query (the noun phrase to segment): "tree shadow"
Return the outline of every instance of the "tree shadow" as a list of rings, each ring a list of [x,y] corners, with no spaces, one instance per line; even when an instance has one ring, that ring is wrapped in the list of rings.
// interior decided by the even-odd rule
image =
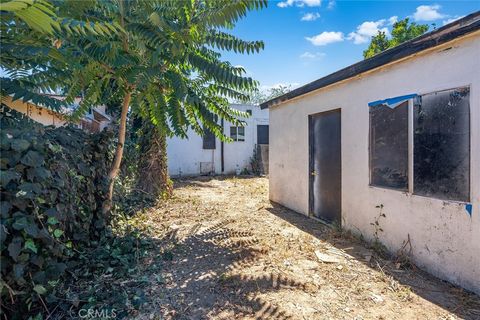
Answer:
[[[203,176],[194,176],[176,177],[172,178],[175,188],[179,188],[187,186],[193,186],[209,188],[215,187],[208,183],[214,180],[223,181],[233,179],[243,180],[247,179],[258,178],[258,176],[252,175],[207,175]]]
[[[384,252],[377,252],[366,242],[350,233],[346,233],[321,223],[287,208],[270,200],[271,208],[266,209],[271,213],[303,231],[320,240],[327,242],[371,268],[378,270],[393,278],[401,284],[409,287],[412,292],[454,314],[463,319],[480,319],[480,297],[464,289],[437,278],[418,268],[414,265],[410,263],[410,268],[396,268],[393,256],[386,256]],[[373,258],[365,259],[367,254],[372,254]]]
[[[305,285],[285,276],[269,273],[245,275],[241,273],[242,270],[259,262],[267,250],[258,245],[258,240],[249,232],[227,228],[231,221],[225,220],[198,232],[199,226],[194,226],[184,235],[174,234],[169,236],[175,245],[172,251],[175,259],[164,265],[166,277],[165,287],[156,289],[150,294],[166,298],[156,300],[157,310],[161,310],[164,316],[179,319],[204,319],[208,318],[225,319],[248,317],[256,319],[288,319],[292,316],[282,310],[281,306],[274,305],[257,297],[257,293],[301,288]],[[144,311],[148,313],[155,309],[152,304]]]
[[[142,235],[132,240],[132,231],[123,237],[113,237],[109,243],[116,242],[118,246],[102,243],[90,253],[85,264],[78,270],[81,275],[65,286],[66,299],[69,303],[50,304],[55,312],[51,319],[81,319],[89,309],[111,316],[114,309],[116,319],[126,318],[151,319],[205,319],[209,318],[222,319],[240,318],[263,319],[291,319],[290,315],[279,306],[262,299],[258,294],[277,290],[292,290],[305,287],[305,285],[283,275],[268,273],[243,274],[242,270],[259,262],[268,249],[262,248],[252,233],[228,228],[231,221],[225,220],[206,228],[199,224],[183,229],[172,229],[160,238],[153,238]]]

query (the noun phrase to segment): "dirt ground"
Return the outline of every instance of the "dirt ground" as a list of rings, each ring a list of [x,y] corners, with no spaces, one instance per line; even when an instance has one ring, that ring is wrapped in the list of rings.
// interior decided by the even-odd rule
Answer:
[[[177,181],[173,199],[145,213],[152,237],[158,239],[158,246],[150,252],[150,260],[162,255],[162,266],[149,274],[151,285],[147,287],[148,302],[136,316],[142,319],[480,319],[480,297],[437,279],[416,268],[399,268],[395,262],[380,258],[378,254],[362,245],[360,241],[339,230],[335,230],[268,201],[268,180],[264,178],[235,178],[214,177]]]

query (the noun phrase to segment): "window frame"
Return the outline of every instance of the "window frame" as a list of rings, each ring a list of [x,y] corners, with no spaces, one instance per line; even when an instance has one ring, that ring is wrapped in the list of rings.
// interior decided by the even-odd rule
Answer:
[[[417,94],[420,97],[425,95],[432,94],[439,92],[448,91],[464,88],[468,88],[470,92],[468,101],[469,125],[469,162],[469,187],[468,198],[465,200],[448,199],[425,195],[415,193],[414,189],[414,110],[415,98],[408,99],[408,157],[408,178],[407,189],[400,189],[372,184],[372,178],[371,171],[372,167],[371,158],[371,119],[369,114],[368,139],[368,165],[369,187],[374,188],[390,190],[399,192],[413,196],[425,198],[454,203],[467,204],[471,203],[472,197],[472,116],[471,109],[472,103],[472,88],[471,84],[465,84],[447,88],[436,88],[427,92],[421,92]]]
[[[202,149],[205,150],[216,150],[216,142],[217,138],[213,132],[204,125],[203,127],[202,144]],[[212,121],[216,123],[217,121],[217,116],[211,113],[208,114],[210,115],[208,115]]]
[[[243,126],[230,126],[230,138],[235,142],[245,142],[245,127]],[[242,137],[244,138],[239,138],[240,135],[239,130],[240,128],[243,129],[243,133]],[[232,129],[234,133],[232,136]]]

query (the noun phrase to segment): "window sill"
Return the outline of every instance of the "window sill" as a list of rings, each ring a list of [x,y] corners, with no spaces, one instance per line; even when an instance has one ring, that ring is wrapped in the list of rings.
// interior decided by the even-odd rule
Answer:
[[[411,193],[407,190],[403,190],[391,188],[372,185],[369,185],[369,188],[384,191],[390,191],[399,192],[403,193],[403,194],[411,197],[415,197],[432,200],[435,201],[440,201],[444,203],[460,205],[464,205],[471,204],[470,200],[467,201],[455,200],[444,199],[430,196],[421,195],[413,193]]]

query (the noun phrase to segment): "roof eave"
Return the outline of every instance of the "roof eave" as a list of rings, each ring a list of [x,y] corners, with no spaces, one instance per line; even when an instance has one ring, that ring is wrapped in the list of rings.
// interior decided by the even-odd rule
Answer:
[[[265,109],[292,99],[313,91],[356,76],[365,72],[375,69],[392,62],[402,59],[430,48],[438,46],[475,31],[480,30],[480,10],[465,17],[418,37],[378,54],[371,58],[361,61],[321,78],[289,92],[285,94],[260,104],[261,109]]]

